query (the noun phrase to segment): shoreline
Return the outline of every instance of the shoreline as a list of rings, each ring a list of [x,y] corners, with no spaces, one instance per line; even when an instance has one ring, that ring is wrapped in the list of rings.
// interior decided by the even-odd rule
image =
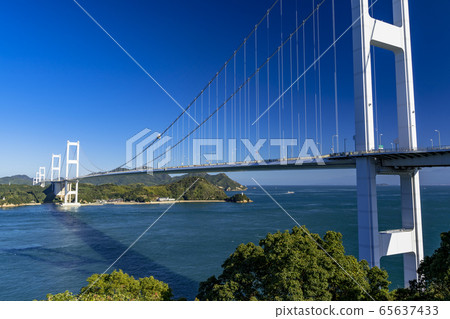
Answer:
[[[174,201],[165,201],[137,202],[118,202],[96,203],[82,203],[81,206],[96,206],[115,205],[146,205],[163,204],[184,203],[211,203],[228,202],[225,200],[176,200]]]
[[[36,206],[44,204],[42,203],[25,203],[21,204],[4,204],[0,206],[1,209],[15,208],[19,207],[28,206]]]
[[[164,201],[158,202],[160,201],[144,202],[117,202],[95,203],[80,203],[80,206],[101,206],[112,205],[119,206],[124,205],[122,206],[129,205],[146,205],[169,204],[192,203],[226,203],[229,201],[223,200],[176,200],[174,201]],[[9,209],[27,206],[51,205],[60,206],[60,203],[25,203],[23,204],[5,204],[0,206],[0,209]]]

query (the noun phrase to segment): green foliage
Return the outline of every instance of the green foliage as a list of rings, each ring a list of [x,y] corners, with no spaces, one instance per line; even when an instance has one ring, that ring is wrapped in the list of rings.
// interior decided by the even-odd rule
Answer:
[[[102,185],[82,184],[79,185],[79,201],[88,203],[103,200],[115,200],[129,202],[147,202],[154,201],[160,197],[178,198],[191,186],[192,186],[182,197],[183,200],[223,200],[228,197],[222,190],[202,178],[190,177],[186,177],[178,181],[167,185],[153,186],[145,186],[144,184],[124,185],[120,185],[106,184]],[[192,184],[198,179],[199,179],[193,186]]]
[[[45,189],[39,186],[19,185],[0,185],[0,206],[9,204],[16,205],[31,203],[44,203],[47,196],[45,193]]]
[[[88,285],[82,288],[79,294],[75,295],[68,291],[54,295],[48,294],[47,301],[70,301],[72,300],[87,301],[168,301],[173,297],[172,292],[168,285],[151,277],[141,278],[137,280],[120,270],[114,271],[110,274],[99,275],[95,274],[87,279]]]
[[[446,301],[450,300],[450,231],[441,234],[441,243],[439,248],[434,252],[432,256],[426,256],[418,268],[419,280],[410,281],[410,287],[405,289],[397,289],[394,293],[396,300],[421,300],[430,301],[428,300]]]
[[[242,193],[243,194],[236,194],[227,199],[227,201],[232,202],[238,203],[245,202],[250,202],[250,200],[246,195]]]
[[[113,201],[136,202],[141,203],[154,201],[161,197],[179,198],[188,187],[192,186],[181,199],[186,200],[224,200],[228,198],[224,191],[206,180],[205,178],[188,176],[166,185],[152,186],[147,186],[143,184],[124,185],[106,184],[98,185],[79,183],[79,201],[82,203],[92,203],[98,201]],[[0,185],[0,205],[16,205],[34,203],[49,203],[56,202],[59,200],[51,193],[51,186],[44,188],[39,186],[19,185]],[[198,180],[193,186],[192,184],[198,179]]]
[[[173,181],[176,181],[186,177],[201,177],[218,187],[225,190],[244,190],[247,188],[246,187],[228,177],[227,175],[223,173],[212,175],[205,173],[192,173],[190,174],[189,174],[173,178]]]
[[[233,180],[223,173],[212,175],[205,173],[196,173],[173,177],[172,178],[169,174],[159,173],[154,175],[144,174],[138,174],[102,176],[84,178],[83,182],[88,184],[99,185],[109,184],[120,185],[125,185],[142,184],[146,186],[166,185],[172,183],[177,182],[187,177],[201,177],[218,187],[227,190],[227,189],[234,190],[245,190],[245,187]]]
[[[387,272],[375,267],[371,269],[365,261],[358,262],[355,257],[346,255],[342,243],[342,235],[335,232],[327,232],[323,240],[316,234],[308,234],[300,228],[296,227],[290,232],[269,234],[256,245],[252,243],[242,244],[235,251],[222,265],[223,272],[218,278],[214,276],[201,283],[197,298],[201,300],[348,300],[371,300],[364,291],[368,292],[377,300],[385,300],[389,299]],[[345,273],[330,257],[334,258],[346,271]],[[331,255],[329,257],[317,244],[320,244]]]
[[[186,190],[186,193],[181,197],[185,200],[224,200],[228,198],[224,191],[220,189],[203,178],[191,176],[192,177],[186,177],[174,183],[167,185],[167,190],[169,191],[173,198],[179,198]]]
[[[84,184],[85,183],[96,185],[111,184],[118,185],[122,185],[143,184],[147,186],[161,185],[166,184],[172,182],[172,178],[167,174],[156,174],[152,175],[143,173],[143,174],[116,175],[106,176],[89,177],[83,180]]]

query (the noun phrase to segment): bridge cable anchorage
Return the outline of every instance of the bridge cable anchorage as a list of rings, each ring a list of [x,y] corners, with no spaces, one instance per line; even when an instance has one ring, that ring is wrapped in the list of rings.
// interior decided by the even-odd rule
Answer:
[[[253,28],[250,32],[244,39],[232,55],[219,70],[191,102],[184,110],[184,111],[177,116],[163,131],[160,135],[164,136],[173,125],[184,115],[186,111],[188,111],[193,104],[210,86],[217,78],[219,74],[223,71],[225,67],[243,47],[249,39],[253,34],[256,28]],[[153,141],[138,154],[137,154],[132,158],[115,169],[119,169],[127,165],[133,161],[139,156],[143,154],[147,149],[154,145],[158,141],[156,139]],[[271,7],[267,11],[261,19],[255,26],[259,26],[266,18],[266,17],[280,0],[275,0]]]
[[[173,205],[183,197],[197,182],[200,178],[197,178],[189,187],[185,189],[183,193],[174,201],[173,201],[165,211],[149,226],[136,238],[136,240],[132,242],[129,246],[111,265],[85,290],[77,297],[77,301],[81,297],[87,292],[101,279],[103,275],[113,267],[131,248],[150,230],[167,212],[171,209]]]
[[[224,103],[218,105],[216,109],[196,127],[191,131],[187,133],[184,137],[171,147],[167,149],[164,153],[159,156],[154,158],[153,161],[157,160],[166,153],[170,151],[181,143],[185,140],[196,131],[200,127],[206,123],[210,119],[236,95],[240,91],[244,88],[257,73],[276,55],[280,52],[282,46],[288,43],[289,39],[293,37],[298,30],[300,30],[313,15],[316,11],[326,0],[322,0],[312,12],[303,20],[302,24],[297,27],[286,39],[281,45],[277,47],[267,59],[260,65],[258,69],[249,76],[238,88],[232,95],[226,99]],[[274,101],[255,121],[252,125],[254,125],[274,104],[278,102],[285,93],[312,68],[315,63],[328,52],[332,45],[320,55],[304,72],[299,78]],[[359,19],[358,19],[345,31],[341,35],[336,41],[339,41],[343,36]],[[244,90],[245,95],[247,95],[247,90]],[[245,48],[245,42],[244,44],[244,50]]]
[[[352,29],[352,27],[361,19],[361,15],[358,18],[354,20],[348,28],[344,30],[341,34],[327,49],[322,52],[320,56],[317,57],[304,71],[282,94],[274,101],[271,103],[270,107],[263,112],[253,123],[252,125],[253,125],[273,107],[301,78],[304,78],[305,74],[331,49],[348,31]],[[374,0],[373,4],[369,7],[371,7],[376,4],[379,0]],[[319,6],[324,2],[327,0],[323,0]],[[296,32],[297,31],[294,31],[292,35]],[[302,25],[303,26],[304,22]]]
[[[93,18],[87,10],[83,7],[75,0],[73,0],[78,7],[105,33],[131,60],[158,86],[178,107],[184,111],[182,112],[186,112],[186,108],[185,110],[181,105],[163,86],[144,68],[130,53],[121,46],[115,38],[110,35],[97,20]],[[198,124],[198,123],[188,112],[187,114],[194,122]]]
[[[319,247],[345,274],[371,299],[374,301],[376,301],[362,285],[343,267],[319,242],[315,240],[311,234],[304,226],[300,225],[297,221],[280,203],[269,193],[267,191],[261,184],[252,177],[252,179],[263,191],[289,218],[293,220],[296,225]]]

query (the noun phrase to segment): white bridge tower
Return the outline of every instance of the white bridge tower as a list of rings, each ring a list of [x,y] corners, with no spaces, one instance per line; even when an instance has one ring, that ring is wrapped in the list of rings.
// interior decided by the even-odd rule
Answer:
[[[79,172],[79,141],[73,142],[67,141],[66,160],[66,174],[65,181],[64,202],[63,206],[79,206],[78,199],[78,186],[79,180],[78,182]],[[75,174],[74,181],[69,180],[70,176],[69,175],[69,168],[73,166],[71,165],[75,166]],[[76,148],[73,152],[75,159],[71,159],[71,149]]]
[[[59,153],[58,155],[52,154],[51,167],[51,171],[50,180],[53,181],[59,181],[61,177],[61,156]],[[56,172],[56,176],[55,174]]]
[[[380,257],[392,255],[403,254],[403,262],[405,287],[412,280],[417,278],[416,272],[420,262],[423,258],[423,248],[419,177],[418,169],[382,171],[375,157],[362,157],[357,159],[358,234],[359,238],[359,258],[367,260],[371,266],[380,266]],[[375,150],[372,89],[371,45],[391,51],[395,54],[395,64],[398,126],[398,147],[403,150],[415,150],[417,145],[412,65],[408,0],[393,0],[393,25],[370,17],[368,0],[352,0],[352,11],[353,21],[357,20],[353,27],[354,66],[356,151],[369,152]],[[377,174],[391,174],[400,176],[402,229],[379,232],[378,224],[376,178]]]

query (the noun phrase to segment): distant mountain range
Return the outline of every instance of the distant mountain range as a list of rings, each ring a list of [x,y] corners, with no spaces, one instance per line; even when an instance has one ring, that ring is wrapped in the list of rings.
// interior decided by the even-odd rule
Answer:
[[[126,175],[104,176],[90,177],[82,180],[82,183],[87,183],[95,185],[111,184],[120,185],[143,184],[147,186],[164,185],[179,181],[185,177],[191,176],[202,177],[206,179],[209,182],[226,191],[235,191],[246,190],[246,187],[235,181],[230,178],[224,173],[213,175],[205,173],[197,173],[171,177],[170,175],[161,173],[153,175],[145,174],[134,174]],[[9,184],[32,185],[32,178],[25,175],[15,175],[13,176],[0,178],[0,184]]]
[[[32,178],[29,177],[25,175],[16,175],[12,176],[4,177],[0,178],[0,184],[7,184],[26,185],[32,185]]]

